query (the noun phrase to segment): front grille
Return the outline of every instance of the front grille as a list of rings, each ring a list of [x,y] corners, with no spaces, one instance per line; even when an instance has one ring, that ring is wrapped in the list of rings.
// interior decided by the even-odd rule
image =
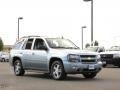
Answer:
[[[97,56],[95,55],[80,55],[81,58],[85,58],[89,57],[94,58]]]
[[[112,59],[113,58],[113,54],[101,54],[101,58],[104,59]]]
[[[95,59],[91,59],[93,60],[80,60],[83,62],[95,62]]]
[[[80,55],[81,59],[81,62],[84,63],[95,63],[96,61],[96,55]]]

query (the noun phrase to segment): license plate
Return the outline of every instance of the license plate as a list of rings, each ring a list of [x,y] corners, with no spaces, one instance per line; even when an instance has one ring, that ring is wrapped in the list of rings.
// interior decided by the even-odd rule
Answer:
[[[90,65],[89,64],[88,69],[91,70],[95,69],[94,65]]]

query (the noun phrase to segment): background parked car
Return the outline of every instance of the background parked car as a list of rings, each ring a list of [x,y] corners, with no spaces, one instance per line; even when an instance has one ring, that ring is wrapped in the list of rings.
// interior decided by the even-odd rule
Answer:
[[[85,49],[87,50],[100,53],[101,52],[105,52],[105,48],[100,46],[91,46]]]
[[[104,66],[103,64],[104,67],[109,64],[110,64],[120,67],[120,46],[112,46],[110,49],[105,52],[100,53],[101,59],[103,63],[104,61]]]
[[[1,60],[2,52],[0,50],[0,62]]]
[[[3,62],[8,62],[9,60],[9,53],[5,52],[1,52],[0,55],[0,61]]]

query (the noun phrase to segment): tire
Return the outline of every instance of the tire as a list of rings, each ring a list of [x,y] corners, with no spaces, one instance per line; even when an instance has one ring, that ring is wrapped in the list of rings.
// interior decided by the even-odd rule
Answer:
[[[25,72],[22,66],[22,64],[20,60],[16,60],[14,63],[14,72],[16,76],[23,76]]]
[[[117,66],[120,68],[120,65]]]
[[[96,73],[86,73],[82,75],[86,78],[90,78],[91,79],[95,77],[96,75]]]
[[[5,58],[2,58],[2,62],[5,62]]]
[[[108,64],[104,64],[103,67],[105,68],[107,65]]]
[[[66,78],[66,74],[64,70],[64,67],[61,61],[54,61],[51,66],[51,68],[50,72],[51,70],[50,74],[54,80],[61,80]]]

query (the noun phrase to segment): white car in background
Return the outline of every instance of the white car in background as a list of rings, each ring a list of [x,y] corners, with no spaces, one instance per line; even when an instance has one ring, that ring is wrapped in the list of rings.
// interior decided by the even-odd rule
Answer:
[[[0,50],[0,62],[1,60],[2,52]]]
[[[91,46],[87,48],[84,49],[86,50],[94,52],[99,52],[97,53],[105,52],[105,48],[102,46]]]
[[[9,53],[5,52],[0,52],[0,61],[3,62],[8,62],[9,60]]]

